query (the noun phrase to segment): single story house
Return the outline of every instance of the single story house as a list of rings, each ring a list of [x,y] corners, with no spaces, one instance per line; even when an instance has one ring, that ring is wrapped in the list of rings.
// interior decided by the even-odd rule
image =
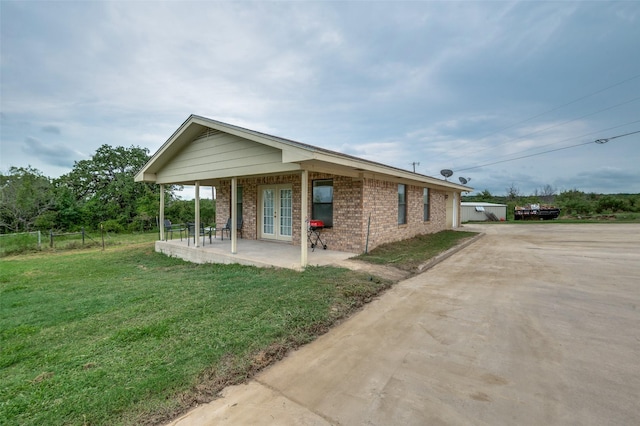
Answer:
[[[241,223],[241,237],[247,239],[279,241],[301,247],[301,266],[307,265],[307,235],[309,220],[323,220],[325,227],[322,233],[330,243],[330,249],[358,253],[370,250],[382,244],[409,238],[417,235],[455,228],[460,225],[460,193],[473,191],[469,187],[374,162],[195,115],[191,115],[160,148],[137,174],[134,180],[161,184],[160,219],[164,220],[164,185],[195,185],[196,212],[194,221],[199,229],[199,194],[201,186],[214,186],[216,191],[216,228],[223,228],[229,218],[231,222],[231,254],[237,251],[238,224]]]
[[[505,221],[507,217],[507,204],[499,204],[484,202],[461,202],[461,222],[480,221]]]

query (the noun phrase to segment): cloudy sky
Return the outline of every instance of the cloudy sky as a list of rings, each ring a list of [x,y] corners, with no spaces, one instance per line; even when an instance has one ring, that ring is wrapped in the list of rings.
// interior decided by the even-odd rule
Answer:
[[[454,170],[452,181],[464,176],[476,190],[502,194],[513,184],[525,195],[548,184],[559,190],[578,189],[587,192],[640,192],[640,133],[612,139],[601,145],[593,141],[640,131],[640,1],[533,2],[471,1],[279,1],[275,2],[151,1],[1,1],[1,135],[0,170],[30,165],[52,178],[68,172],[76,161],[89,158],[100,145],[147,147],[153,154],[192,113],[407,169],[437,177],[442,169]]]

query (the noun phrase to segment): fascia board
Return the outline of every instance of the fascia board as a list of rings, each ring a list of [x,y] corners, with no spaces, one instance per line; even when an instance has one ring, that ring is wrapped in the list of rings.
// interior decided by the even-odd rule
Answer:
[[[184,173],[181,177],[173,176],[169,179],[160,175],[157,178],[157,183],[162,184],[186,184],[197,181],[211,181],[223,179],[228,179],[234,177],[244,177],[271,174],[287,174],[301,170],[299,164],[283,164],[279,165],[267,164],[269,165],[257,166],[252,165],[244,167],[236,167],[228,169],[211,171],[204,171],[195,173],[191,172]]]
[[[376,175],[385,176],[390,179],[427,184],[429,186],[452,191],[470,192],[474,190],[469,187],[418,174],[371,162],[350,157],[341,157],[337,155],[331,155],[317,152],[315,156],[317,160],[342,166],[364,172],[369,172]]]
[[[148,177],[154,176],[151,182],[155,181],[155,173],[160,170],[165,163],[183,147],[184,143],[188,142],[191,138],[186,136],[190,136],[199,132],[201,127],[194,128],[193,125],[195,121],[193,116],[190,116],[171,136],[156,152],[135,176],[135,181],[148,181]]]

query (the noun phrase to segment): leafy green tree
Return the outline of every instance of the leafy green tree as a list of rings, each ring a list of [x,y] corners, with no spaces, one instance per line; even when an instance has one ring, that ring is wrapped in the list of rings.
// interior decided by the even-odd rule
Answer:
[[[135,173],[148,161],[149,155],[146,148],[132,146],[128,148],[122,147],[112,147],[105,144],[100,147],[90,159],[75,162],[74,166],[71,172],[61,177],[56,184],[67,187],[73,197],[80,205],[81,220],[86,226],[97,227],[98,223],[113,219],[122,226],[128,226],[139,214],[138,203],[145,199],[147,203],[150,193],[159,194],[159,186],[134,181]]]
[[[36,169],[28,166],[26,167],[11,167],[7,175],[0,173],[0,226],[4,232],[27,232],[39,227],[43,229],[51,225],[53,216],[51,212],[55,205],[55,197],[51,180]]]
[[[493,195],[492,195],[488,189],[486,189],[480,193],[477,197],[478,200],[488,202],[492,202],[494,199]]]
[[[180,199],[168,201],[165,211],[165,217],[173,223],[180,223],[193,222],[195,215],[195,200],[181,200]],[[206,225],[211,225],[215,223],[215,216],[216,212],[214,200],[202,198],[204,199],[200,199],[200,218],[202,223]]]
[[[625,201],[621,199],[614,196],[607,195],[600,198],[596,204],[596,213],[602,213],[608,211],[613,213],[620,212],[625,210],[626,205]]]
[[[57,182],[55,186],[56,211],[55,228],[69,230],[73,230],[83,225],[82,216],[82,204],[77,200],[72,192],[68,187]]]
[[[566,214],[588,215],[594,211],[594,203],[593,198],[589,195],[576,189],[561,192],[557,197],[556,195],[556,201],[560,209]]]

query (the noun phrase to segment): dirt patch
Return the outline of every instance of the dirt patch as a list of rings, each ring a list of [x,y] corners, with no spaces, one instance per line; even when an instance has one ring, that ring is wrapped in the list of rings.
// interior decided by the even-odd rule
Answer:
[[[44,372],[40,374],[35,378],[30,382],[34,384],[40,383],[54,376],[54,373],[52,372]]]
[[[411,275],[411,272],[402,270],[391,266],[373,264],[359,260],[347,259],[336,265],[360,272],[379,277],[393,282],[397,282],[407,278]]]

